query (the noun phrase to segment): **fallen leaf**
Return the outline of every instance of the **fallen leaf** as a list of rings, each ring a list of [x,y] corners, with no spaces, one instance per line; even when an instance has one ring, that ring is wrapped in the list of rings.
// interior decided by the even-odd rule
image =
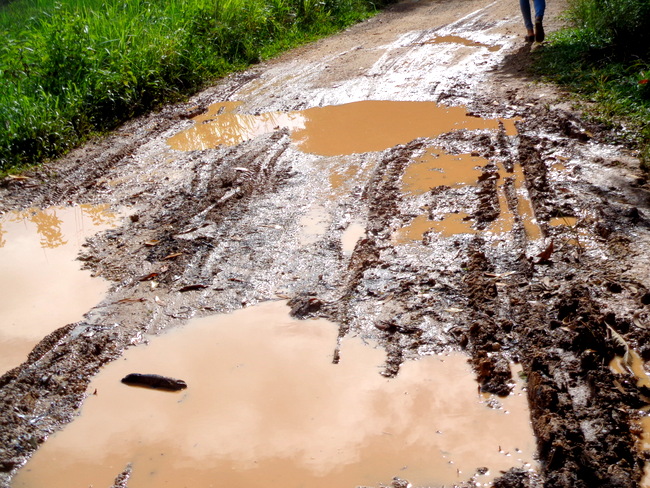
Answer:
[[[497,278],[501,278],[513,275],[514,274],[516,274],[516,271],[507,271],[509,272],[499,273],[491,273],[487,272],[483,274],[485,274],[485,276]]]
[[[31,179],[31,177],[20,175],[8,175],[8,178],[15,180],[27,180]]]
[[[144,241],[144,245],[151,247],[152,247],[158,244],[161,241],[153,239],[155,240]]]
[[[207,285],[199,284],[191,284],[193,285],[188,285],[184,286],[179,289],[180,292],[184,292],[202,289],[209,287]]]
[[[126,298],[119,300],[113,303],[128,303],[143,302],[147,300],[143,297],[139,297],[141,298]]]
[[[458,313],[463,312],[463,310],[458,308],[452,308],[454,307],[445,309],[446,312],[454,313]]]
[[[181,235],[193,232],[199,229],[197,228],[200,228],[195,226],[188,229],[182,231],[175,235]]]
[[[149,283],[151,284],[151,288],[152,290],[157,288],[159,284],[159,282],[153,280]]]
[[[158,304],[159,306],[163,306],[166,304],[157,296],[155,296],[154,300],[156,304]]]
[[[536,256],[540,259],[534,264],[539,264],[543,263],[548,262],[554,250],[554,242],[552,239],[549,244],[544,251]]]
[[[249,172],[250,170],[248,168],[240,167],[235,167],[234,170],[240,172]]]
[[[138,278],[138,281],[142,282],[144,281],[148,281],[152,280],[160,274],[158,273],[153,272]]]
[[[626,390],[624,388],[621,384],[621,383],[616,380],[614,380],[613,383],[614,385],[621,393],[626,394]]]
[[[163,260],[167,260],[174,259],[182,255],[184,253],[182,252],[175,252],[177,253],[172,253],[161,259]]]

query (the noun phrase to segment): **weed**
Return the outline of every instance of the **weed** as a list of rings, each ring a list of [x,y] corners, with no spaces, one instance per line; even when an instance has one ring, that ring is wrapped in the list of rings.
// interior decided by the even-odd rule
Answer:
[[[613,126],[619,120],[624,121],[639,148],[642,166],[650,172],[650,80],[650,0],[572,0],[566,16],[571,26],[551,35],[548,44],[536,52],[534,71],[548,81],[556,82],[575,92],[593,104],[591,111],[596,118]]]
[[[88,138],[90,134],[111,130],[123,121],[152,109],[166,102],[179,100],[217,78],[274,55],[283,50],[333,32],[373,14],[376,7],[370,0],[165,0],[67,0],[65,4],[50,0],[15,0],[0,7],[0,32],[6,41],[0,47],[0,172],[58,156]]]

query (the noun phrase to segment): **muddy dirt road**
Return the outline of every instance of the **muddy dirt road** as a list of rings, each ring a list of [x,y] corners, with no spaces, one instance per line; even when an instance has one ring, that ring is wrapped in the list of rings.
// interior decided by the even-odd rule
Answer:
[[[49,435],[72,420],[85,399],[89,382],[98,369],[150,334],[184,324],[191,318],[232,311],[269,300],[287,299],[295,318],[321,317],[339,323],[339,338],[357,336],[378,341],[388,353],[381,374],[394,377],[405,362],[439,352],[466,350],[481,391],[506,397],[514,386],[510,364],[521,364],[540,464],[537,473],[514,467],[494,482],[498,487],[641,487],[644,467],[643,419],[650,397],[642,366],[650,357],[650,198],[650,189],[631,150],[615,143],[619,136],[584,121],[556,91],[527,79],[523,72],[531,47],[523,43],[518,8],[511,0],[403,2],[359,26],[228,78],[185,103],[124,125],[112,135],[27,174],[28,178],[2,181],[0,210],[78,204],[109,204],[123,216],[119,226],[90,238],[79,255],[84,267],[112,282],[109,294],[78,323],[63,325],[42,340],[23,363],[0,378],[0,485],[8,487],[16,473]],[[546,25],[552,30],[561,5],[551,4]],[[128,471],[115,482],[127,487]]]

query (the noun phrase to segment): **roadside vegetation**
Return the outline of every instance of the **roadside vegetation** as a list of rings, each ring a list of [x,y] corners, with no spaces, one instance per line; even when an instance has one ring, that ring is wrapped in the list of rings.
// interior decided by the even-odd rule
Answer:
[[[619,122],[623,122],[640,150],[642,163],[646,171],[650,171],[650,0],[569,0],[569,8],[566,15],[569,27],[551,35],[549,44],[536,51],[535,71],[546,79],[560,84],[595,103],[591,113],[599,120],[613,125]]]
[[[58,156],[81,143],[91,135],[108,131],[127,119],[155,108],[165,102],[179,100],[217,78],[274,55],[283,50],[334,32],[367,17],[390,0],[70,0],[63,2],[51,0],[14,0],[7,3],[0,1],[0,93],[0,174]]]

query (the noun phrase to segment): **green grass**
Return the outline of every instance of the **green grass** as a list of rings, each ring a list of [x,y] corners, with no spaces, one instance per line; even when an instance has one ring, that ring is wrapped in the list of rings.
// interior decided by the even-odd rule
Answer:
[[[371,15],[383,4],[369,0],[70,0],[63,3],[50,0],[14,0],[0,6],[0,34],[4,40],[0,47],[0,172],[25,167],[62,154],[86,140],[93,134],[109,131],[125,120],[153,109],[164,103],[181,99],[219,77],[275,55],[280,51],[334,32]]]
[[[639,147],[643,168],[650,172],[650,0],[571,0],[566,14],[570,27],[550,35],[549,43],[535,52],[534,71],[545,79],[560,84],[591,103],[589,112],[598,120],[615,126],[622,122],[628,129],[628,137]]]

